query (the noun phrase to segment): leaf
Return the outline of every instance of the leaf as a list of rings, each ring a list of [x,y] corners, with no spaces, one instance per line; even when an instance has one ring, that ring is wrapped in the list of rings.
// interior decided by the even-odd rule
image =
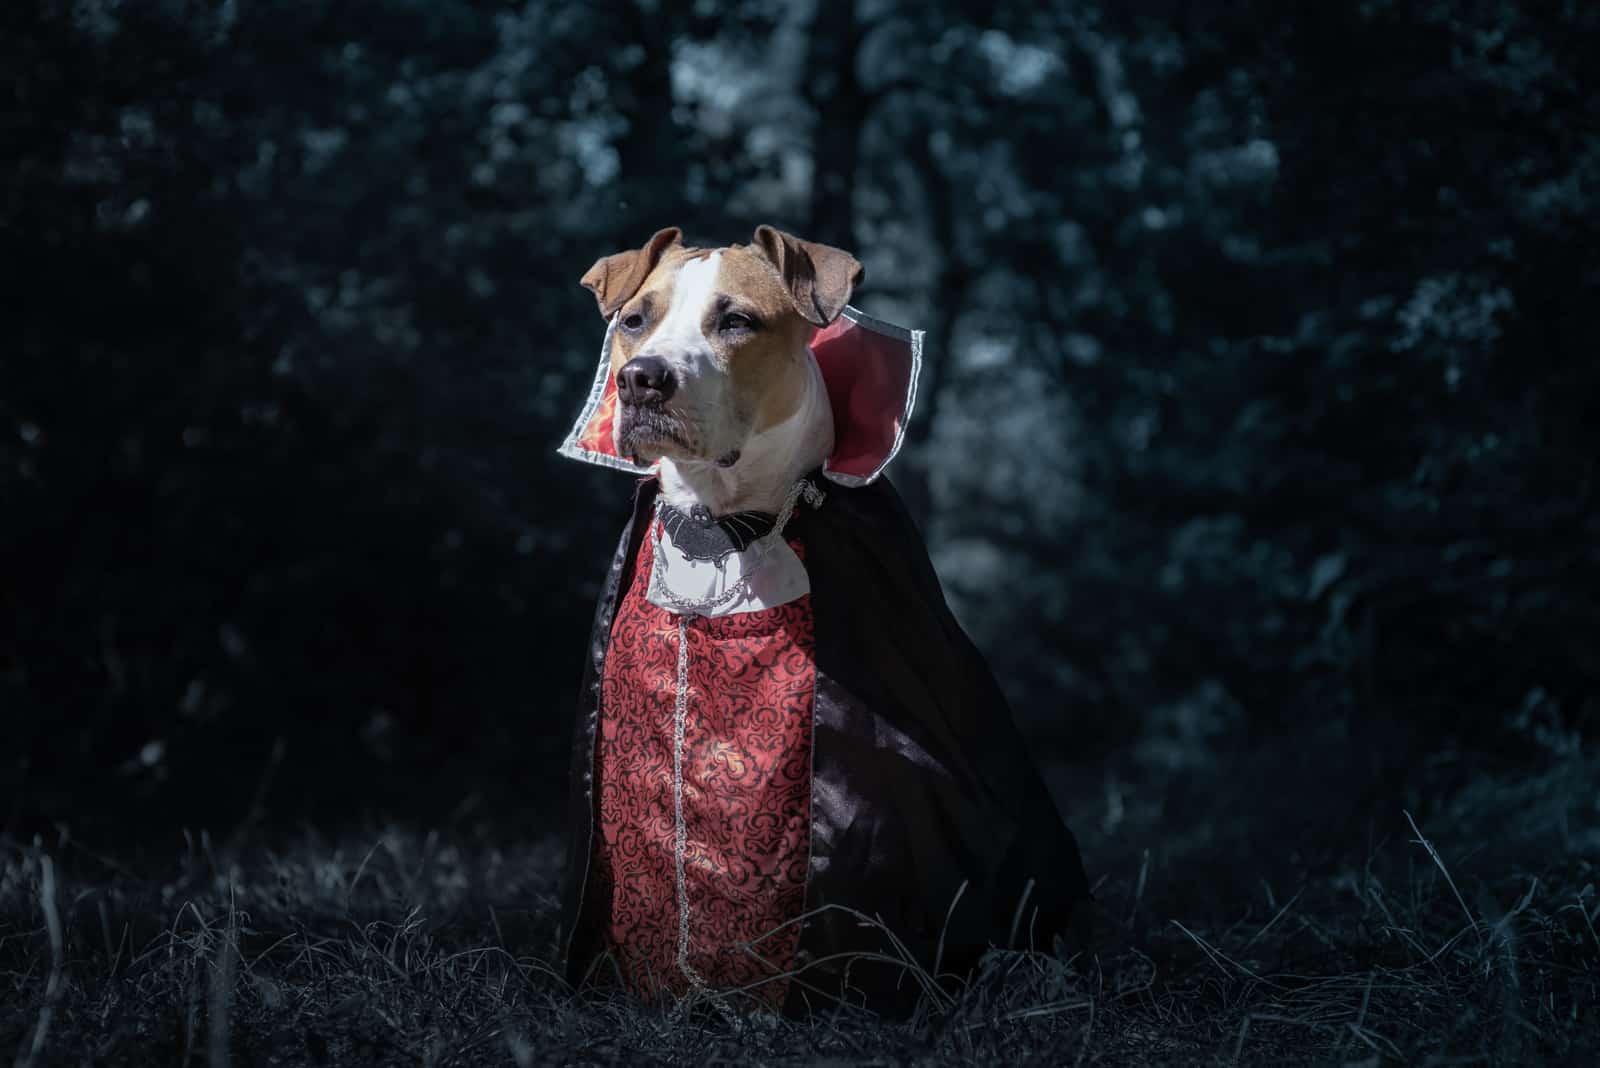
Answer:
[[[1313,563],[1308,583],[1307,600],[1316,600],[1344,575],[1347,564],[1347,557],[1342,553],[1323,554]]]

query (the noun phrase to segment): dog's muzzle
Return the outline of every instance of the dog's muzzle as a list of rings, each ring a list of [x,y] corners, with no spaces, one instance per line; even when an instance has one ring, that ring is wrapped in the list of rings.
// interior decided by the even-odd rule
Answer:
[[[617,444],[623,453],[638,460],[640,450],[647,447],[655,449],[667,442],[692,452],[692,443],[681,418],[666,406],[677,390],[677,379],[666,359],[652,355],[641,355],[628,361],[616,372],[616,385],[620,407]]]
[[[618,394],[621,403],[628,406],[660,406],[670,399],[676,389],[676,379],[666,360],[658,356],[642,355],[629,360],[616,374]]]

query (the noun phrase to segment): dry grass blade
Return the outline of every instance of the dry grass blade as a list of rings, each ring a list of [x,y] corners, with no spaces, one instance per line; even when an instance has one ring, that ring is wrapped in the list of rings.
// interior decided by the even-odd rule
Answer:
[[[1231,1063],[1237,1066],[1240,1062],[1243,1049],[1252,1019],[1251,1014],[1246,1014],[1242,1019],[1233,1051]]]
[[[1014,1021],[1054,1015],[1086,1008],[1092,1010],[1093,1004],[1090,999],[1077,999],[1013,1010],[1000,1017],[1002,1021]]]
[[[1600,935],[1597,931],[1587,907],[1580,897],[1577,902],[1576,906],[1585,923],[1597,950],[1600,951]]]
[[[1148,848],[1142,851],[1140,867],[1132,902],[1129,909],[1127,923],[1131,925],[1136,915],[1146,887],[1149,872],[1150,852]]]
[[[1363,994],[1356,1021],[1349,1028],[1351,1033],[1359,1035],[1364,1024],[1370,1004],[1375,976],[1375,972],[1369,971],[1364,988]],[[1342,1052],[1346,1044],[1346,1039],[1342,1038],[1338,1049]]]
[[[1480,941],[1480,945],[1486,946],[1480,924],[1466,903],[1441,857],[1430,840],[1421,832],[1409,811],[1403,812],[1416,837],[1415,842],[1423,847],[1439,869]]]
[[[1174,919],[1170,922],[1196,944],[1226,976],[1228,970],[1222,967],[1224,963],[1255,981],[1270,987],[1278,987],[1278,984],[1262,976],[1217,950],[1180,922]]]
[[[968,880],[963,880],[953,897],[947,910],[938,941],[933,967],[934,976],[939,974],[943,961],[946,938],[950,921],[954,914],[956,908],[968,888]],[[1024,903],[1034,882],[1030,879],[1023,895]],[[1014,939],[1017,919],[1013,918],[1012,933]],[[1018,911],[1019,917],[1023,902],[1019,902]]]
[[[1088,1053],[1096,1021],[1097,1003],[1095,998],[1089,998],[1089,1016],[1085,1026],[1085,1033],[1074,1062],[1074,1068],[1080,1068]]]
[[[1006,944],[1008,948],[1016,947],[1016,939],[1026,905],[1036,885],[1035,880],[1030,876],[1025,884],[1013,913]],[[941,930],[938,952],[936,958],[934,973],[938,974],[943,955],[945,932]],[[954,901],[946,918],[946,927],[948,927],[949,918],[954,910]],[[961,890],[957,896],[966,889],[967,881],[963,880]]]
[[[56,899],[57,888],[53,860],[47,854],[39,857],[40,873],[39,901],[45,920],[51,953],[51,965],[44,998],[30,1039],[25,1040],[16,1057],[15,1064],[20,1068],[30,1068],[43,1051],[48,1038],[55,1006],[61,995],[64,951],[64,934]]]
[[[233,998],[239,963],[238,940],[239,932],[238,913],[232,895],[232,885],[230,880],[230,897],[227,921],[211,967],[211,981],[208,997],[207,1025],[208,1057],[210,1068],[226,1068],[230,1063],[230,1026]]]
[[[1259,939],[1279,921],[1299,899],[1301,895],[1299,891],[1279,909],[1276,914],[1247,941],[1242,948],[1247,949]]]

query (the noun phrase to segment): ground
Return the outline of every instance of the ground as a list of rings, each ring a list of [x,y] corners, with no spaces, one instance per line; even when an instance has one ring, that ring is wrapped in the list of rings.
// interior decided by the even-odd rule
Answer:
[[[1102,923],[1093,955],[1072,959],[994,952],[960,997],[927,997],[916,1019],[902,1024],[846,1016],[802,1022],[734,1019],[702,1005],[652,1012],[625,998],[577,999],[551,969],[561,844],[553,828],[523,837],[502,826],[386,826],[339,831],[194,830],[180,839],[123,848],[57,835],[0,842],[0,1053],[20,1064],[852,1064],[1591,1064],[1600,1062],[1599,760],[1572,748],[1530,765],[1418,771],[1418,783],[1465,783],[1360,820],[1322,818],[1342,773],[1309,750],[1288,761],[1280,749],[1184,769],[1181,761],[1048,769],[1096,877]]]

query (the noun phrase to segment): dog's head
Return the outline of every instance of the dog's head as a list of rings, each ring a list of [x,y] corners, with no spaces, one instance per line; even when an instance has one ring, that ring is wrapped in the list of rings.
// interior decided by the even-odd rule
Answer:
[[[641,248],[603,257],[584,276],[581,283],[595,293],[602,316],[616,319],[610,365],[620,400],[614,443],[619,454],[648,464],[659,457],[732,464],[748,438],[793,415],[806,383],[806,345],[815,329],[838,317],[863,276],[863,268],[849,253],[761,226],[750,244],[713,249],[686,248],[676,227],[659,231]]]

